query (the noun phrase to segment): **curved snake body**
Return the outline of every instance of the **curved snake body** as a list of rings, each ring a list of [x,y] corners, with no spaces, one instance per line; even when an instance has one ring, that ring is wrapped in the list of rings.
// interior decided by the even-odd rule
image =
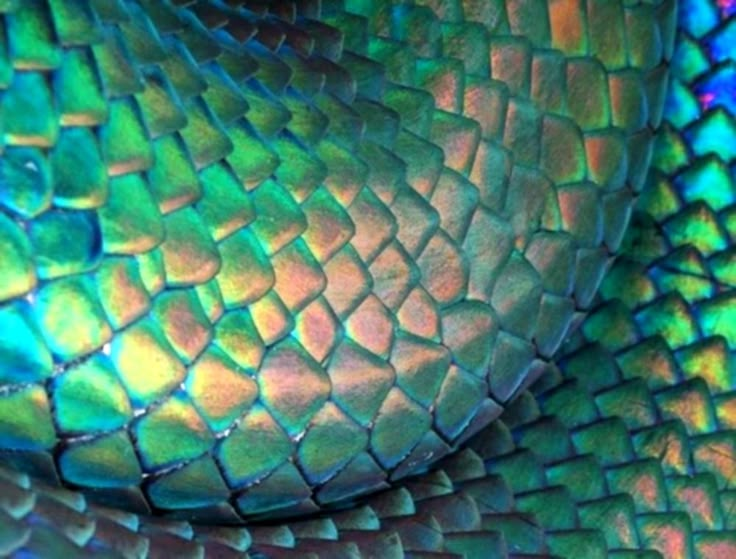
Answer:
[[[588,306],[628,219],[633,194],[644,184],[652,127],[658,126],[674,29],[674,4],[506,2],[388,6],[299,4],[92,2],[90,10],[64,11],[69,2],[8,4],[9,83],[2,101],[6,145],[0,194],[5,244],[3,326],[16,336],[4,337],[0,429],[5,464],[28,473],[1,471],[0,553],[282,557],[605,556],[627,557],[627,548],[670,557],[722,557],[732,548],[730,479],[733,461],[731,382],[730,147],[711,138],[728,133],[734,106],[728,99],[730,8],[681,6],[681,28],[662,130],[641,212],[593,312],[552,366],[546,362]],[[305,513],[390,485],[390,489],[320,518],[227,529],[221,524]],[[86,70],[101,95],[64,95]],[[121,49],[106,67],[104,50],[113,42]],[[165,515],[164,520],[123,510]]]

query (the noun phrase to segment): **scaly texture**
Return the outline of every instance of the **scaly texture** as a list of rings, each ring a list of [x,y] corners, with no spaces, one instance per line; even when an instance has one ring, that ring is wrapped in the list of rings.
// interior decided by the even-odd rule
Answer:
[[[528,0],[286,2],[147,0],[6,0],[1,2],[0,117],[4,147],[0,167],[0,236],[3,278],[0,293],[0,452],[3,463],[47,481],[82,490],[99,502],[139,513],[174,513],[179,517],[219,523],[314,512],[331,503],[387,487],[395,480],[428,467],[497,417],[510,400],[533,381],[592,299],[611,255],[620,245],[633,197],[643,184],[651,152],[652,128],[659,123],[675,26],[674,1],[649,2]]]
[[[19,474],[3,473],[1,552],[31,552],[43,556],[89,556],[102,551],[108,556],[245,556],[248,549],[253,557],[524,557],[727,557],[736,554],[733,479],[736,457],[732,407],[734,382],[732,319],[734,282],[728,273],[733,235],[729,209],[736,192],[733,181],[734,73],[733,33],[736,9],[692,1],[680,7],[680,31],[662,133],[658,139],[650,185],[620,259],[603,285],[602,297],[590,319],[534,389],[535,397],[525,392],[502,418],[473,439],[466,449],[442,462],[439,468],[369,500],[363,506],[316,520],[245,529],[192,527],[186,523],[156,520],[88,506],[81,495],[44,487]]]
[[[605,281],[594,312],[530,393],[523,393],[501,418],[473,439],[466,448],[431,471],[365,501],[363,506],[315,520],[245,528],[205,528],[90,507],[81,495],[42,486],[19,474],[3,473],[1,487],[3,518],[0,551],[53,556],[103,556],[362,557],[468,558],[507,557],[721,558],[736,555],[736,496],[732,487],[736,457],[733,402],[735,385],[733,323],[735,283],[732,276],[734,175],[735,57],[732,37],[736,22],[736,9],[728,3],[693,0],[681,3],[678,39],[662,133],[656,143],[653,172],[621,257]]]
[[[244,528],[206,528],[89,507],[80,495],[41,487],[22,475],[3,473],[0,506],[6,512],[0,544],[6,550],[28,551],[43,556],[89,556],[102,551],[108,556],[255,557],[291,558],[406,557],[433,559],[507,557],[695,558],[720,559],[736,555],[736,493],[732,487],[736,472],[734,326],[736,284],[733,275],[734,136],[736,113],[732,93],[736,91],[734,42],[728,40],[736,26],[736,7],[693,0],[681,5],[679,32],[662,133],[658,137],[649,185],[624,244],[623,254],[605,280],[593,313],[534,387],[517,398],[501,418],[472,439],[466,447],[425,474],[412,478],[352,509],[313,520]]]

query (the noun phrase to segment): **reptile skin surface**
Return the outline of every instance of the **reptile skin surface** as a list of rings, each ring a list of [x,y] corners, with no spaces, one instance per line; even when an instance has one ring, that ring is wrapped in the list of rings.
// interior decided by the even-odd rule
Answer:
[[[508,402],[535,379],[589,303],[620,240],[650,160],[653,132],[660,120],[676,23],[672,0],[652,3],[531,1],[394,3],[384,2],[109,1],[33,0],[0,3],[6,44],[0,78],[3,139],[0,239],[4,249],[0,315],[0,458],[21,471],[89,493],[96,501],[138,513],[175,513],[180,518],[225,522],[318,512],[322,506],[378,490],[437,461],[501,414]]]
[[[38,138],[14,143],[17,137],[5,132],[4,183],[0,187],[3,217],[8,222],[2,270],[10,284],[5,311],[6,327],[0,340],[5,362],[5,408],[0,407],[4,469],[0,470],[0,554],[27,557],[412,557],[441,559],[455,557],[736,557],[736,492],[730,488],[736,471],[736,211],[734,211],[734,156],[736,151],[736,6],[727,2],[680,1],[678,36],[673,50],[668,46],[674,28],[674,4],[626,3],[622,18],[606,17],[598,36],[616,29],[616,20],[626,22],[631,51],[623,59],[636,70],[611,67],[596,47],[592,25],[595,7],[609,8],[619,3],[589,2],[478,2],[487,11],[473,13],[469,3],[427,2],[430,11],[402,5],[388,16],[375,4],[368,7],[348,2],[340,10],[324,2],[319,13],[310,11],[346,36],[390,37],[415,49],[426,46],[427,35],[412,39],[408,31],[432,28],[432,21],[445,21],[438,25],[441,49],[419,53],[447,61],[447,29],[472,14],[500,26],[492,28],[490,43],[505,45],[502,54],[491,58],[490,89],[506,91],[506,112],[517,103],[540,112],[541,131],[517,145],[511,141],[515,113],[504,113],[502,131],[488,137],[479,115],[468,115],[468,93],[454,111],[477,123],[479,139],[468,174],[454,169],[479,191],[472,210],[463,210],[460,192],[453,191],[446,204],[456,220],[479,213],[495,214],[512,233],[507,260],[478,274],[492,282],[486,305],[498,329],[491,336],[465,314],[456,330],[464,335],[481,333],[477,346],[471,349],[451,345],[446,339],[448,310],[474,300],[472,259],[460,302],[441,302],[426,283],[432,274],[418,264],[413,289],[422,289],[433,302],[438,339],[410,331],[412,337],[434,341],[452,354],[429,407],[430,427],[394,467],[381,462],[377,417],[362,426],[370,435],[364,451],[384,472],[379,485],[360,484],[372,478],[370,468],[350,468],[358,459],[348,457],[328,476],[328,483],[342,476],[343,491],[330,499],[319,497],[327,485],[308,476],[340,438],[328,430],[313,455],[301,451],[301,442],[323,425],[318,419],[327,407],[346,415],[345,402],[334,396],[334,384],[330,384],[330,396],[306,423],[305,434],[292,436],[294,453],[286,459],[300,477],[287,474],[279,464],[250,485],[232,484],[221,449],[234,433],[264,433],[263,423],[248,424],[248,431],[240,418],[235,429],[218,433],[202,398],[213,386],[199,387],[190,377],[197,378],[199,361],[211,351],[229,355],[217,342],[218,321],[244,307],[263,342],[261,326],[250,302],[228,307],[218,276],[206,282],[208,290],[219,293],[220,317],[212,318],[215,305],[200,286],[170,285],[165,251],[160,244],[160,258],[107,251],[103,206],[74,207],[57,200],[58,172],[67,169],[69,181],[84,173],[84,165],[54,167],[53,153]],[[114,338],[132,326],[115,328],[104,295],[128,289],[115,308],[124,314],[135,300],[130,275],[102,291],[101,270],[111,261],[138,270],[141,289],[149,290],[155,276],[146,258],[159,258],[164,278],[159,291],[147,293],[150,309],[130,323],[149,320],[146,332],[158,342],[134,352],[134,362],[141,364],[166,342],[168,351],[186,364],[185,381],[159,402],[143,408],[119,367]],[[608,136],[598,143],[602,130],[585,126],[568,98],[554,110],[534,91],[535,70],[544,56],[567,57],[567,84],[541,87],[545,94],[570,95],[570,65],[589,62],[585,55],[596,54],[607,76],[611,134],[622,141],[617,152]],[[67,356],[45,328],[58,328],[71,345],[79,334],[72,317],[84,316],[78,293],[94,294],[113,341],[85,342],[102,344],[102,350]],[[529,175],[513,183],[514,171],[540,173],[557,199],[559,214],[555,226],[541,218],[536,223],[516,223],[518,213],[529,209],[509,204],[515,185],[527,188]],[[261,376],[273,371],[264,365],[248,369],[232,359],[230,369],[251,376],[258,388],[238,418],[252,417],[256,410],[288,434],[289,422],[281,415],[303,400],[279,402],[289,404],[280,411]],[[186,321],[192,306],[177,307],[168,315],[157,307],[173,293],[192,293],[215,333],[188,363],[185,351],[196,328]],[[632,193],[640,189],[650,157],[647,147],[651,128],[659,123],[658,109],[664,99],[664,121],[653,146],[653,165],[619,257],[593,298],[610,252],[620,245]],[[204,458],[182,459],[164,468],[149,467],[151,454],[188,451],[196,425],[208,424],[216,440],[201,456],[214,457],[214,468],[203,467]],[[394,348],[407,332],[400,305],[395,313],[377,290],[374,277],[371,294],[392,314],[390,349],[382,358],[395,369],[390,391],[400,389],[412,402],[420,404],[401,377]],[[223,524],[258,514],[297,514],[381,487],[386,490],[304,520],[280,520],[229,528]],[[139,192],[146,192],[164,217],[187,208],[201,215],[208,184],[222,184],[221,175],[211,181],[200,178],[200,198],[190,198],[168,211],[157,197],[151,170],[135,171],[143,181]],[[82,275],[83,290],[60,300],[62,309],[45,323],[42,292],[49,286]],[[510,297],[521,278],[504,274],[511,261],[528,262],[542,288],[515,293],[511,309],[525,309],[515,314],[493,297]],[[572,151],[569,134],[554,139],[555,155],[544,163],[546,125],[555,115],[578,128],[582,151]],[[528,91],[512,91],[513,78],[492,71],[518,55],[520,35],[527,51]],[[500,339],[525,340],[518,329],[533,318],[526,342],[534,342],[526,363],[498,358]],[[333,312],[340,324],[333,337],[382,357],[364,343],[373,343],[374,325],[360,332]],[[76,220],[81,213],[95,237],[97,257],[80,268],[80,258],[70,247],[80,245]],[[441,204],[436,196],[445,170],[426,197],[410,179],[397,192],[416,192],[435,210],[438,231],[451,238]],[[288,336],[292,353],[307,350],[306,336],[320,330],[294,319]],[[140,485],[116,485],[121,460],[135,456]],[[536,42],[540,18],[523,19],[540,5],[547,16],[549,37],[542,34],[559,52],[556,55]],[[260,247],[264,237],[258,236],[259,206],[254,202],[254,219],[219,240],[207,222],[204,225],[222,255],[222,241],[244,229],[254,231]],[[276,154],[281,165],[292,157],[284,157],[275,145],[294,134],[280,131],[270,138],[252,124],[254,136]],[[506,164],[483,175],[475,174],[484,149],[497,150]],[[146,440],[138,426],[167,403],[170,414]],[[211,29],[224,30],[222,10],[205,15],[198,3],[191,11]],[[503,192],[499,207],[484,200],[482,188],[499,178],[499,169],[508,169],[494,193]],[[548,167],[579,160],[582,170],[577,179],[563,178]],[[551,361],[547,362],[570,326],[581,320],[582,310],[592,307],[590,315]],[[496,254],[499,231],[487,233],[495,251],[472,252],[470,244],[460,244],[462,259]],[[278,27],[299,9],[316,9],[303,3],[260,20]],[[476,356],[490,339],[482,376],[459,357]],[[461,81],[466,88],[477,74],[467,68],[471,56],[483,50],[473,47],[457,58],[465,62]],[[553,312],[542,303],[553,296],[573,302],[569,313]],[[541,319],[556,323],[545,327],[558,333],[547,350],[539,343]],[[99,126],[77,120],[65,124],[63,110],[61,135],[85,124],[98,138],[105,138]],[[217,494],[214,474],[221,475],[229,495],[226,504],[206,499]],[[570,180],[576,193],[596,192],[594,205],[581,204],[587,193],[565,205]],[[225,358],[203,371],[203,378],[226,378]],[[460,383],[444,409],[440,405],[452,384],[473,375],[486,384]],[[499,397],[496,375],[511,375],[513,385],[506,398]],[[124,433],[135,452],[126,455],[123,447],[99,445]],[[592,266],[591,275],[581,275],[581,256],[596,252],[602,255]],[[297,204],[301,209],[315,192],[328,191],[340,203],[328,178]],[[442,287],[453,279],[451,260],[440,256]],[[658,63],[672,56],[672,73],[666,96],[662,85],[664,67]],[[10,275],[23,269],[22,246],[30,248],[33,273]],[[448,436],[443,414],[458,414],[456,437]],[[533,166],[521,154],[534,140],[541,143]],[[384,203],[397,223],[394,242],[403,247],[398,209]],[[596,162],[608,160],[607,181],[596,182]],[[142,130],[149,132],[144,105],[135,94]],[[59,78],[43,77],[55,96],[64,82]],[[268,45],[283,60],[288,39]],[[248,96],[245,121],[250,122],[258,101]],[[390,436],[399,436],[412,422],[402,417]],[[242,436],[235,456],[257,446]],[[331,383],[334,382],[331,353],[322,362]],[[408,174],[411,165],[394,144],[387,152],[400,157]],[[280,251],[264,252],[279,285],[274,262]],[[585,107],[594,102],[596,88],[585,86]],[[38,179],[47,173],[47,196],[27,196],[42,191]],[[172,337],[171,327],[185,323],[184,339]],[[474,37],[470,26],[456,32],[455,40]],[[37,111],[3,113],[3,128],[7,130],[8,114],[25,117]],[[248,15],[265,15],[267,6],[249,6]],[[626,201],[614,207],[605,201],[612,192]],[[11,286],[22,285],[22,277],[34,285],[29,294]],[[305,497],[297,503],[293,499],[299,477]],[[426,327],[428,314],[413,318],[413,327]],[[118,382],[127,395],[127,401],[108,388]],[[316,251],[303,231],[299,237],[310,254]],[[147,507],[163,517],[134,513],[137,507]],[[353,108],[365,95],[358,79]],[[518,202],[527,204],[539,197],[526,191]],[[633,96],[623,118],[622,93]],[[354,155],[330,130],[324,135]],[[176,443],[163,450],[166,433],[173,433]],[[255,200],[264,183],[245,189]],[[633,75],[640,88],[616,81]],[[438,92],[417,81],[410,83],[433,93],[437,106]],[[266,181],[290,190],[276,174]],[[49,2],[53,9],[86,3]],[[433,143],[449,154],[459,145]],[[104,200],[112,200],[114,179],[111,177]],[[266,358],[280,343],[263,344]],[[633,55],[637,48],[653,48],[654,53]],[[594,224],[575,230],[599,211]],[[39,71],[35,66],[15,66],[16,71]],[[363,115],[363,141],[371,127]],[[415,468],[427,471],[398,481]],[[575,33],[576,23],[587,26],[588,33]],[[191,150],[183,132],[178,138],[186,150]],[[139,222],[117,231],[139,231]],[[393,109],[403,123],[407,109]],[[165,114],[159,97],[154,115]],[[380,61],[387,75],[392,67],[385,58]],[[201,178],[210,166],[194,166]],[[482,391],[482,399],[469,402],[474,391]],[[94,504],[95,500],[115,504],[115,509]],[[38,37],[39,21],[27,25]],[[45,354],[52,369],[41,372]],[[119,410],[125,400],[132,418]],[[74,447],[78,459],[63,458]],[[187,273],[201,272],[201,268],[183,266]],[[144,10],[164,4],[142,2]],[[156,19],[152,29],[163,29],[162,19]],[[293,362],[277,370],[288,375]],[[327,293],[317,297],[332,307]],[[538,227],[539,231],[520,231],[519,227]],[[121,208],[134,207],[126,196]],[[425,171],[425,156],[420,157],[419,169]],[[404,20],[405,35],[395,31]],[[235,281],[234,292],[243,289],[241,281]],[[421,225],[417,218],[409,221],[409,227]],[[492,16],[505,13],[505,19],[491,20]],[[606,231],[618,230],[615,240]],[[10,38],[14,23],[5,29]]]

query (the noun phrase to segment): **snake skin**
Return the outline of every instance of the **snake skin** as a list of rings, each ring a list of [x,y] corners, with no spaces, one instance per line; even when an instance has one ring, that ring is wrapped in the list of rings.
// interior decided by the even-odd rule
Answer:
[[[736,7],[725,2],[681,1],[678,34],[662,129],[655,143],[653,168],[619,258],[603,283],[592,313],[528,392],[524,389],[499,419],[483,429],[460,450],[419,475],[395,483],[391,489],[366,498],[349,509],[312,519],[239,527],[214,527],[132,514],[93,505],[82,494],[48,486],[22,473],[0,470],[0,554],[47,557],[364,557],[467,558],[504,557],[728,558],[736,555],[736,492],[731,487],[736,468],[736,371],[732,353],[736,343],[736,280],[732,242],[736,235],[734,165],[736,150],[736,60],[732,39],[736,29]]]
[[[652,129],[659,124],[675,27],[675,2],[443,1],[417,3],[100,0],[7,0],[0,3],[6,47],[0,62],[0,107],[4,144],[0,188],[3,282],[0,288],[0,457],[4,464],[49,482],[79,489],[98,502],[129,511],[224,523],[306,513],[381,488],[444,457],[502,413],[509,401],[533,382],[590,302],[628,223],[633,195],[641,189],[651,155]]]

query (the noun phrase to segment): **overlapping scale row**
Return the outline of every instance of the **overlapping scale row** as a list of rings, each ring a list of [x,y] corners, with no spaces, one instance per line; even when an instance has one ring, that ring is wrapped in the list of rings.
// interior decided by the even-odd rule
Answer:
[[[500,419],[477,435],[464,450],[440,463],[431,472],[406,481],[352,509],[314,520],[261,527],[213,529],[89,508],[81,495],[44,488],[21,475],[2,473],[3,552],[18,550],[50,555],[60,550],[68,556],[93,554],[261,557],[668,557],[728,557],[735,554],[733,477],[734,453],[732,394],[734,389],[731,291],[728,248],[732,241],[729,207],[733,189],[733,157],[726,142],[716,142],[704,150],[697,145],[729,134],[734,112],[724,103],[712,107],[712,99],[733,89],[721,78],[734,63],[733,51],[713,48],[728,38],[736,10],[725,2],[682,2],[675,62],[665,113],[665,129],[658,139],[648,189],[624,246],[624,254],[606,279],[592,315],[529,394],[524,392]]]
[[[0,289],[0,453],[4,462],[43,479],[81,489],[104,503],[134,512],[163,512],[218,522],[313,512],[328,504],[381,488],[442,458],[500,414],[509,401],[532,382],[590,303],[613,251],[617,250],[651,156],[652,129],[659,124],[675,27],[675,2],[388,2],[112,1],[33,0],[0,2],[4,40],[0,60],[0,117],[4,147],[0,169],[0,234],[3,280]]]

